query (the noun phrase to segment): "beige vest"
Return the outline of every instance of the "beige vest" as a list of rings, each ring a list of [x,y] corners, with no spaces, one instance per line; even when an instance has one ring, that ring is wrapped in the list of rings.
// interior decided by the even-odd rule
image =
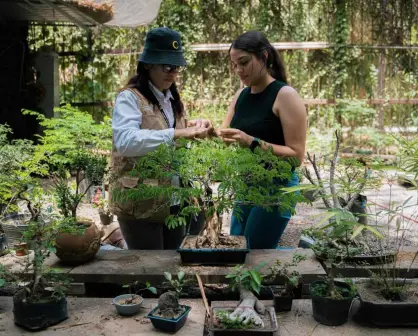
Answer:
[[[110,210],[116,215],[128,219],[146,219],[152,221],[163,222],[169,213],[169,206],[161,206],[162,201],[157,199],[135,202],[129,200],[124,202],[116,201],[113,196],[114,189],[122,190],[126,190],[134,188],[140,183],[153,183],[153,181],[140,181],[139,178],[130,177],[128,173],[132,170],[140,157],[126,157],[121,155],[116,149],[113,142],[111,161],[111,179],[109,189]],[[136,89],[125,89],[134,93],[138,98],[138,106],[142,114],[142,120],[141,129],[161,130],[169,128],[158,107],[155,106],[150,102]],[[186,118],[176,116],[176,129],[186,128]],[[155,181],[155,183],[171,183],[168,181]]]

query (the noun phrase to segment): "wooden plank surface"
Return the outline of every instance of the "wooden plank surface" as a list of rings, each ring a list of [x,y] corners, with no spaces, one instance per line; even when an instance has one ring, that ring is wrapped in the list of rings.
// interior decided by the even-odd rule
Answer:
[[[176,273],[181,270],[185,272],[187,277],[196,282],[194,274],[199,274],[204,283],[226,283],[225,275],[232,271],[233,267],[211,266],[181,266],[180,255],[174,250],[159,250],[155,251],[147,250],[122,250],[120,251],[99,251],[94,260],[80,266],[75,267],[68,273],[74,282],[107,283],[115,283],[124,284],[131,281],[137,280],[141,282],[149,281],[155,283],[164,281],[164,272]],[[273,265],[277,259],[284,261],[290,261],[295,250],[252,250],[247,256],[246,263],[247,267],[253,267],[265,261],[268,266],[263,269],[261,273],[267,273],[269,265]],[[307,260],[301,263],[298,268],[302,276],[305,283],[311,282],[326,274],[323,267],[314,257],[312,251],[308,249],[298,249],[297,251],[308,256]],[[58,260],[52,267],[61,267],[61,263]],[[284,279],[276,279],[275,283],[282,283]]]

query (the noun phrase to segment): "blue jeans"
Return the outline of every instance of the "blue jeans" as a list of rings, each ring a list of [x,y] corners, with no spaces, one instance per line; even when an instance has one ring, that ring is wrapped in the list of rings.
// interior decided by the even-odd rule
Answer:
[[[237,203],[234,208],[231,220],[230,235],[244,235],[247,239],[249,248],[254,249],[276,249],[279,241],[291,217],[291,210],[280,211],[276,206],[272,211],[268,211],[260,207],[255,206],[241,205]],[[292,178],[280,186],[287,186],[285,187],[295,186],[299,184],[298,176],[294,173]],[[240,220],[235,216],[236,210],[239,206],[240,210]],[[295,204],[293,208],[297,205]]]

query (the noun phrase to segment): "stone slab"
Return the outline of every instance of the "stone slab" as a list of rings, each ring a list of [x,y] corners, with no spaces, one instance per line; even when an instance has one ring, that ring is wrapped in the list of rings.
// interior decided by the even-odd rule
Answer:
[[[407,278],[418,278],[418,257],[413,260],[418,250],[418,247],[405,247],[399,252],[396,263],[397,268],[396,271],[398,277]],[[338,266],[336,274],[341,277],[349,277],[353,278],[362,277],[370,277],[371,273],[378,273],[383,267],[388,270],[388,274],[393,274],[394,263],[390,263],[385,265],[361,265],[349,264],[343,263]],[[330,268],[330,263],[324,262],[323,264],[326,271],[328,272]]]
[[[69,318],[65,321],[57,325],[36,333],[36,335],[47,336],[103,336],[126,335],[145,336],[162,335],[163,333],[153,328],[149,319],[143,318],[157,303],[157,299],[145,299],[144,304],[144,309],[136,315],[131,317],[124,317],[117,315],[115,308],[111,305],[112,299],[94,298],[68,298],[68,306]],[[185,325],[177,334],[184,336],[198,336],[203,335],[205,317],[206,313],[202,300],[194,299],[196,300],[181,300],[181,303],[192,307]],[[8,297],[0,297],[0,336],[34,335],[34,334],[14,325],[13,316],[13,307],[12,298]]]
[[[155,251],[147,250],[127,250],[115,251],[101,250],[93,260],[83,265],[75,267],[69,271],[69,275],[74,282],[105,283],[115,283],[124,284],[136,280],[142,282],[158,283],[164,281],[164,273],[165,271],[175,274],[179,271],[184,271],[188,278],[195,280],[195,274],[200,274],[204,283],[227,283],[225,276],[233,270],[233,267],[221,266],[182,266],[179,253],[174,250],[159,250]],[[299,265],[298,269],[302,276],[304,283],[309,283],[326,274],[320,262],[314,257],[312,250],[307,249],[296,249],[298,250],[253,250],[247,255],[246,264],[247,267],[254,267],[264,261],[268,266],[273,264],[278,259],[285,261],[290,261],[294,251],[305,254],[309,257]],[[283,279],[277,278],[273,283],[283,283]],[[52,267],[62,267],[58,260]],[[265,267],[260,273],[268,273],[268,267]]]
[[[291,312],[282,312],[277,314],[279,329],[275,336],[349,336],[414,336],[418,335],[418,329],[410,328],[389,328],[385,329],[373,328],[362,326],[349,319],[347,323],[341,326],[333,327],[322,325],[315,321],[312,314],[312,300],[294,300]],[[212,307],[232,306],[236,306],[238,302],[227,301],[223,302],[217,301],[212,301]],[[353,304],[352,312],[359,308],[356,300]],[[266,305],[272,305],[273,301],[261,301]]]

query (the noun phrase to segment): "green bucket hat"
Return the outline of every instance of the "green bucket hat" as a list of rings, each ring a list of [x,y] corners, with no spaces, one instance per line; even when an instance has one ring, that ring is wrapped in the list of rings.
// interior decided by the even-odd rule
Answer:
[[[180,66],[186,66],[186,61],[184,57],[181,41],[181,35],[176,31],[166,27],[159,27],[161,28],[156,28],[149,31],[146,36],[144,49],[139,59],[140,62],[151,64],[164,64]]]

